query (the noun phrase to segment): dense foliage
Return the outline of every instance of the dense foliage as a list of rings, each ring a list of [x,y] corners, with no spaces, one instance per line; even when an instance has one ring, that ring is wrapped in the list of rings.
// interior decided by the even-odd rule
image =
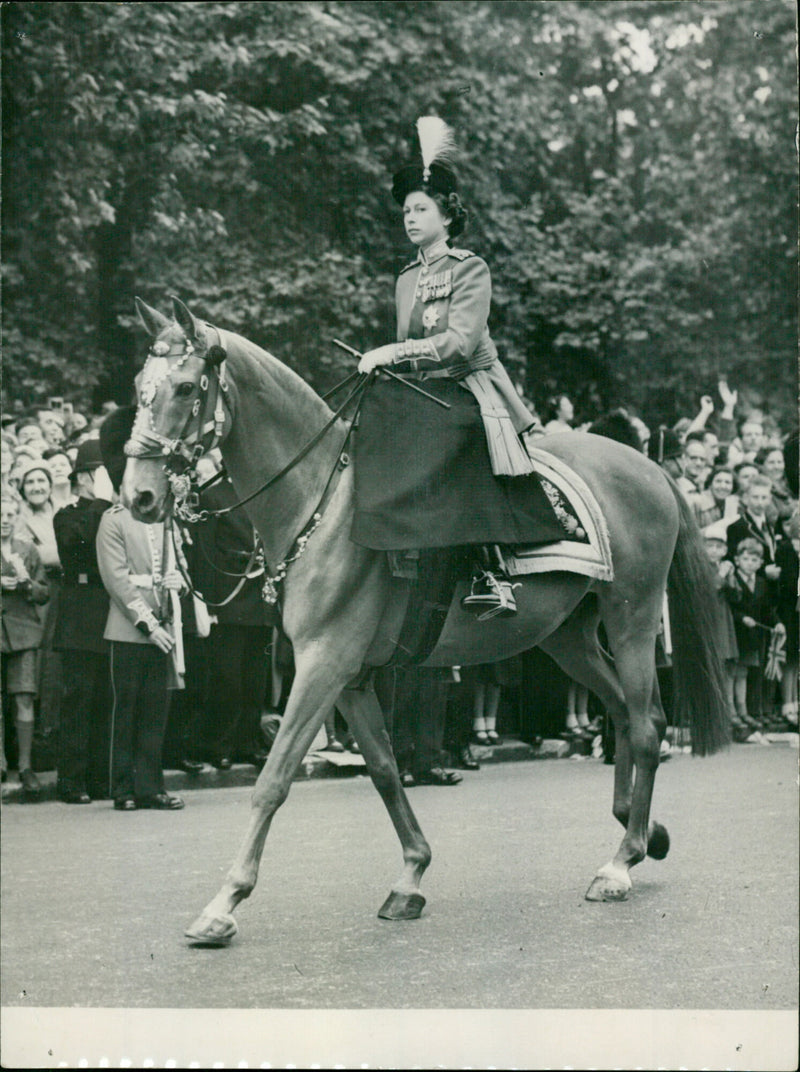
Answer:
[[[566,388],[590,411],[626,400],[652,421],[690,411],[722,372],[787,423],[794,404],[797,263],[795,130],[797,120],[794,5],[788,0],[461,1],[287,2],[11,3],[3,8],[3,232],[5,395],[26,402],[55,391],[79,402],[126,396],[145,340],[132,315],[134,293],[166,310],[168,294],[178,294],[207,319],[253,338],[323,388],[349,371],[348,360],[328,344],[336,335],[363,349],[392,337],[393,276],[410,255],[388,189],[387,174],[410,155],[415,117],[433,110],[453,124],[462,151],[462,186],[474,214],[464,243],[487,257],[495,280],[492,330],[506,363],[532,398]]]

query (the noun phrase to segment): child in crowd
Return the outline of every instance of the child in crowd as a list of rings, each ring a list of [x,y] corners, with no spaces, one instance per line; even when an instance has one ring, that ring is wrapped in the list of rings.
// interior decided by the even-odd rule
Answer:
[[[727,552],[727,525],[725,521],[719,520],[703,529],[706,553],[714,569],[714,581],[717,593],[716,609],[719,616],[719,634],[721,638],[721,655],[724,661],[726,677],[726,693],[734,740],[745,741],[753,729],[738,715],[734,692],[734,679],[739,656],[734,620],[725,590],[733,586],[734,564],[725,557]]]
[[[759,573],[764,559],[762,544],[755,538],[747,537],[737,544],[735,555],[735,570],[732,581],[724,590],[731,606],[739,655],[734,672],[734,698],[737,721],[746,724],[753,732],[746,740],[767,743],[760,731],[761,702],[764,661],[768,639],[773,626],[785,634],[785,626],[777,621],[777,614],[771,598],[769,584]],[[753,715],[748,710],[747,691],[748,675],[752,671],[753,680]]]
[[[19,504],[15,498],[6,495],[0,503],[0,549],[2,553],[2,662],[3,690],[13,697],[15,704],[15,717],[19,757],[18,764],[20,780],[26,797],[36,796],[40,791],[40,785],[31,767],[31,755],[34,726],[34,703],[37,693],[37,650],[41,643],[44,630],[35,606],[47,603],[49,593],[46,574],[37,550],[32,543],[15,537],[14,530],[18,518]],[[2,749],[2,770],[5,775],[6,759]]]

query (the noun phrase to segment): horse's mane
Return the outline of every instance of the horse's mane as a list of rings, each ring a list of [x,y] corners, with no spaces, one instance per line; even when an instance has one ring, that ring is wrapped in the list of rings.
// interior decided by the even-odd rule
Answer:
[[[330,412],[325,402],[303,378],[275,356],[241,335],[226,330],[220,333],[225,340],[228,357],[237,386],[261,393],[289,392],[295,401],[316,412]]]

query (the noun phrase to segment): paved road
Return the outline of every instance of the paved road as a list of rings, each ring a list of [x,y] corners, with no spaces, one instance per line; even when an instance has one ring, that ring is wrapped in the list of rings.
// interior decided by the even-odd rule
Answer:
[[[390,822],[367,778],[298,783],[272,826],[256,892],[237,910],[241,933],[227,950],[189,948],[181,932],[217,889],[245,827],[251,793],[243,788],[186,793],[187,808],[179,813],[115,813],[108,803],[81,808],[57,803],[5,806],[2,819],[3,1006],[286,1009],[661,1009],[786,1010],[796,1007],[798,927],[797,752],[787,747],[749,745],[704,761],[679,754],[659,771],[653,815],[669,827],[673,848],[665,862],[646,861],[634,871],[634,893],[626,904],[590,904],[582,898],[596,868],[612,856],[621,834],[610,814],[613,769],[593,760],[528,762],[483,769],[452,789],[418,787],[409,794],[435,856],[422,886],[429,902],[419,922],[380,922],[375,914],[400,869],[400,854]]]

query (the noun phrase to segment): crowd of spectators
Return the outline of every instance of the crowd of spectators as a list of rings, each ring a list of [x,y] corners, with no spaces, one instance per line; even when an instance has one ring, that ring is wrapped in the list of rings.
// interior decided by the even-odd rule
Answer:
[[[72,804],[114,798],[114,736],[106,622],[109,605],[102,562],[98,570],[95,533],[117,497],[100,448],[101,430],[115,405],[87,417],[58,399],[30,414],[4,414],[2,428],[2,559],[3,779],[10,759],[29,800],[40,792],[35,770],[57,769],[60,799]],[[695,416],[652,429],[624,408],[579,425],[642,450],[674,477],[701,527],[717,581],[721,630],[724,637],[732,725],[736,740],[767,743],[767,730],[797,728],[798,566],[797,435],[756,410],[737,414],[738,395],[723,381],[718,384],[719,403],[704,395]],[[291,681],[291,651],[274,608],[261,601],[259,568],[252,568],[229,600],[243,567],[252,561],[255,533],[241,509],[209,523],[186,527],[176,562],[207,602],[194,598],[184,580],[173,585],[184,609],[178,613],[181,688],[171,688],[158,761],[196,774],[210,764],[223,771],[237,761],[263,766]],[[539,651],[495,667],[455,668],[445,672],[392,671],[377,682],[405,784],[456,785],[462,777],[448,767],[479,769],[473,746],[491,747],[504,735],[531,741],[554,736],[598,743],[605,713],[583,687],[569,680]],[[573,430],[576,412],[568,396],[560,394],[551,399],[533,439],[545,447],[547,435]],[[340,716],[331,713],[325,724],[327,748],[358,750]],[[225,477],[205,494],[212,509],[232,504],[233,490]],[[669,704],[669,652],[661,654],[662,695]],[[613,740],[607,724],[602,737],[606,759],[613,762]],[[219,467],[218,456],[201,460],[205,479]],[[160,650],[174,658],[175,637]]]

